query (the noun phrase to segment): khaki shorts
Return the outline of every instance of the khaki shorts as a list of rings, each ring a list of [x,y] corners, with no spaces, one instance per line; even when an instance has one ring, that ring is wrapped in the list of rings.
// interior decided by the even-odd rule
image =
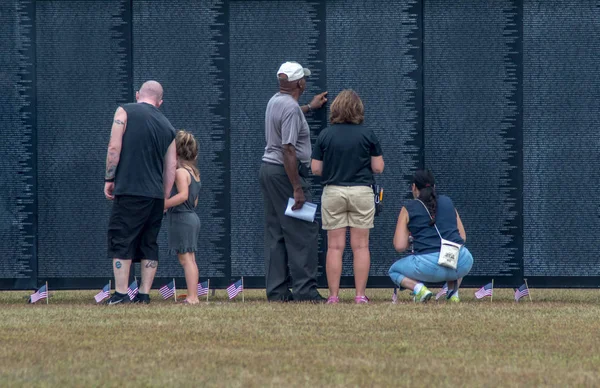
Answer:
[[[343,186],[327,185],[323,191],[321,203],[322,223],[323,230],[330,230],[348,227],[364,229],[369,229],[374,227],[374,221],[375,209],[373,189],[369,186]]]

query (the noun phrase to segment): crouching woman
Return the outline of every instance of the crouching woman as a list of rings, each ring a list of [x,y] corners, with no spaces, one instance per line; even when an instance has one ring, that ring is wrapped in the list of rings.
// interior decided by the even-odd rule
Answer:
[[[463,245],[460,249],[456,270],[438,264],[442,238],[461,245],[466,242],[466,234],[459,215],[449,197],[436,194],[434,176],[429,170],[420,170],[415,173],[411,189],[414,199],[409,201],[402,208],[399,216],[394,237],[394,247],[399,252],[405,251],[409,244],[409,234],[413,239],[414,253],[395,262],[389,269],[389,275],[394,283],[401,289],[405,288],[413,291],[415,302],[426,302],[434,295],[423,283],[447,282],[448,287],[447,298],[454,302],[460,302],[458,291],[462,278],[468,274],[473,264],[473,257],[467,248]]]

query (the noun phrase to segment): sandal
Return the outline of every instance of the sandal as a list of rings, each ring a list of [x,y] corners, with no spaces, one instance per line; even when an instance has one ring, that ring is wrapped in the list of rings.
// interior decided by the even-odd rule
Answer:
[[[191,305],[195,305],[199,304],[199,302],[197,303],[191,303],[186,299],[185,299],[181,301],[177,304]]]

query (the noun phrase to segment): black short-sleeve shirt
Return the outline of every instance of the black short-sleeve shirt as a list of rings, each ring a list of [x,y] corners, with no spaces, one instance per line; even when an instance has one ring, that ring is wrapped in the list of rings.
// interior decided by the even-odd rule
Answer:
[[[370,185],[374,183],[371,161],[371,156],[382,156],[382,150],[378,139],[374,132],[362,125],[348,124],[334,124],[321,131],[313,148],[312,158],[323,162],[321,181],[322,185],[358,186],[365,185]]]

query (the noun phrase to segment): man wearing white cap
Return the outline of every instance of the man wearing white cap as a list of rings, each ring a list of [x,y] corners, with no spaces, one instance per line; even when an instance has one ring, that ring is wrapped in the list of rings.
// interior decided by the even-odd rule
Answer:
[[[323,106],[327,102],[326,92],[316,95],[309,104],[300,106],[298,102],[306,87],[305,77],[311,74],[310,70],[304,68],[296,62],[286,62],[278,69],[279,92],[274,95],[268,103],[265,116],[265,127],[266,145],[259,174],[265,209],[265,237],[266,293],[269,301],[301,301],[322,302],[326,300],[318,293],[316,280],[318,263],[317,241],[318,237],[318,225],[284,215],[289,197],[295,199],[294,210],[301,208],[305,202],[311,200],[310,186],[308,181],[311,150],[310,129],[304,115]]]

